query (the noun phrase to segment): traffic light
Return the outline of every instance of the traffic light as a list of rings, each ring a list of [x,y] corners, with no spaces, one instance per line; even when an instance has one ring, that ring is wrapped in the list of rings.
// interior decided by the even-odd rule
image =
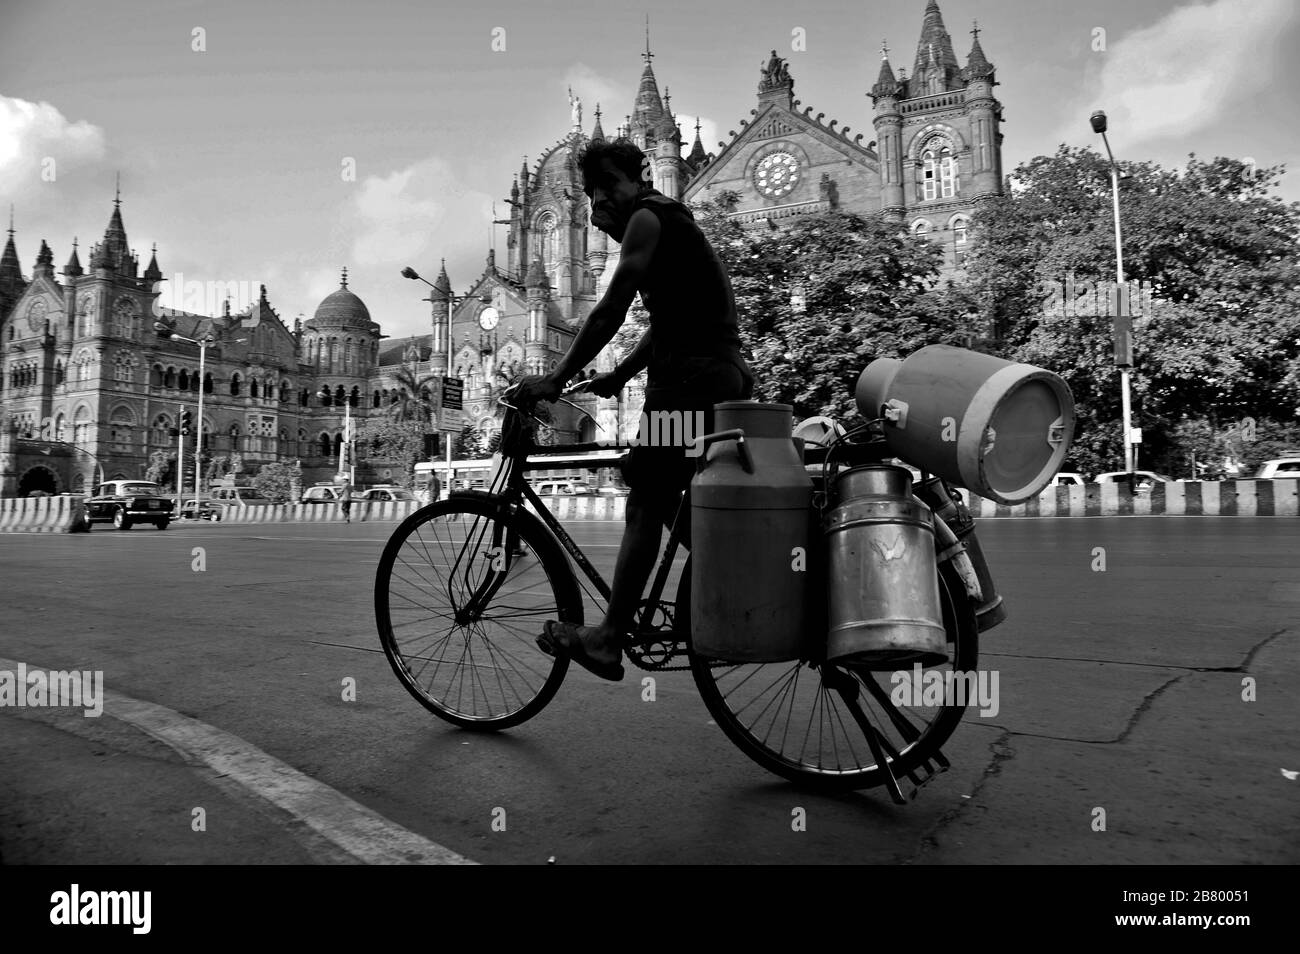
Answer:
[[[181,417],[180,430],[182,435],[188,436],[191,432],[192,424],[192,412],[187,409],[181,412]]]

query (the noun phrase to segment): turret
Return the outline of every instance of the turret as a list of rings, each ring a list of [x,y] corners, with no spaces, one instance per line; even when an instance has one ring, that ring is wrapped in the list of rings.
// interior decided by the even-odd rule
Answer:
[[[904,213],[902,134],[902,116],[897,107],[903,86],[896,80],[888,58],[888,47],[882,45],[882,63],[877,81],[869,93],[873,101],[875,112],[873,124],[877,132],[878,153],[880,162],[881,208],[886,220],[901,221]]]
[[[525,361],[532,373],[538,374],[546,372],[548,353],[547,331],[548,327],[548,304],[550,297],[550,289],[540,257],[535,257],[529,267],[524,280],[528,305],[529,320],[525,344]]]

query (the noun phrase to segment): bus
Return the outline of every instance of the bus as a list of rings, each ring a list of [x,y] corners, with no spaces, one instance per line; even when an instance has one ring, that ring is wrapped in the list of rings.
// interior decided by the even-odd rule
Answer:
[[[535,484],[541,480],[571,479],[581,481],[598,494],[626,494],[627,486],[622,477],[622,464],[628,449],[583,445],[563,445],[552,448],[541,449],[527,458],[526,470],[529,481]],[[412,489],[421,500],[427,502],[432,476],[437,474],[443,498],[453,490],[488,490],[495,466],[500,462],[498,457],[452,461],[448,480],[448,465],[445,460],[420,462],[415,465]]]

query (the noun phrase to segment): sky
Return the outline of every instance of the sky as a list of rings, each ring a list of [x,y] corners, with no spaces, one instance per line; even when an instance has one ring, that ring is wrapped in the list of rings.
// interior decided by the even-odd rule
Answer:
[[[116,177],[121,174],[122,218],[143,269],[156,242],[166,304],[182,306],[181,286],[188,282],[265,284],[271,304],[290,326],[339,286],[340,269],[389,337],[429,331],[428,287],[399,276],[406,264],[432,280],[443,257],[455,291],[463,294],[482,272],[493,236],[490,219],[509,217],[505,198],[525,156],[529,164],[571,129],[569,89],[583,101],[583,130],[590,134],[598,101],[607,135],[630,113],[643,65],[647,12],[653,69],[690,146],[697,117],[706,150],[714,152],[755,106],[759,71],[773,49],[786,58],[801,103],[874,140],[869,96],[886,42],[893,65],[911,70],[927,0],[778,3],[771,0],[713,0],[703,3],[549,0],[545,3],[319,0],[115,0],[101,3],[0,0],[0,210],[14,205],[15,241],[28,278],[43,238],[50,243],[60,272],[77,237],[84,268],[112,213]],[[1106,109],[1116,157],[1181,167],[1190,153],[1289,166],[1279,194],[1300,201],[1300,139],[1294,90],[1300,87],[1300,41],[1300,4],[1292,0],[1092,0],[940,0],[940,10],[964,66],[974,19],[1000,84],[1005,171],[1065,144],[1102,149],[1087,120],[1094,108]],[[494,230],[499,263],[505,264],[507,229]]]

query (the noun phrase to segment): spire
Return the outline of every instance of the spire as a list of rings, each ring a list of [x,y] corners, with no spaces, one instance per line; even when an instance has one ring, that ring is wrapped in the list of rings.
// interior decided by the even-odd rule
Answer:
[[[979,32],[978,23],[975,22],[971,31],[974,38],[972,48],[968,58],[968,63],[962,74],[962,78],[968,82],[972,80],[990,78],[994,73],[994,67],[987,59],[979,41]]]
[[[654,54],[650,51],[648,15],[646,21],[646,51],[642,55],[645,60],[645,66],[642,73],[632,115],[637,125],[655,127],[664,117],[664,108],[650,61]],[[631,118],[628,126],[632,124]]]
[[[152,283],[162,280],[162,274],[157,262],[156,255],[156,243],[153,242],[151,258],[144,274],[144,279]]]
[[[120,184],[114,202],[114,209],[100,245],[95,249],[91,259],[91,268],[100,268],[117,269],[123,267],[123,258],[129,256],[129,246],[120,211]]]
[[[528,191],[529,181],[529,173],[527,163],[527,157],[524,155],[519,176],[521,187],[524,191]]]
[[[8,238],[2,255],[0,255],[0,288],[11,285],[25,285],[26,281],[22,274],[20,261],[16,249],[14,238],[13,205],[11,204]]]
[[[81,276],[84,272],[79,261],[78,252],[78,243],[76,237],[74,237],[72,253],[63,272],[64,276],[75,277]]]
[[[434,289],[435,293],[441,293],[443,300],[451,295],[451,284],[445,266],[445,257],[441,261],[440,271],[434,283]]]
[[[347,266],[342,267],[341,282],[341,288],[345,289],[348,287],[347,278]]]
[[[700,133],[700,122],[698,117],[695,122],[695,138],[688,159],[691,164],[697,166],[707,158],[707,155],[702,144]]]
[[[951,39],[944,24],[937,0],[929,0],[925,11],[922,29],[914,62],[913,77],[920,82],[923,72],[932,62],[942,70],[945,89],[952,84],[960,70],[959,64],[953,51]],[[919,90],[920,94],[924,95],[924,90]]]
[[[600,105],[597,101],[595,112],[596,122],[591,137],[592,141],[605,139],[605,135],[602,128],[600,120],[601,114]]]
[[[47,268],[52,271],[53,254],[46,241],[42,240],[41,245],[36,262],[36,269]]]
[[[888,58],[888,50],[887,43],[882,43],[881,52],[882,58],[880,71],[876,82],[869,92],[874,102],[884,97],[897,97],[900,92],[900,84],[896,78]]]

